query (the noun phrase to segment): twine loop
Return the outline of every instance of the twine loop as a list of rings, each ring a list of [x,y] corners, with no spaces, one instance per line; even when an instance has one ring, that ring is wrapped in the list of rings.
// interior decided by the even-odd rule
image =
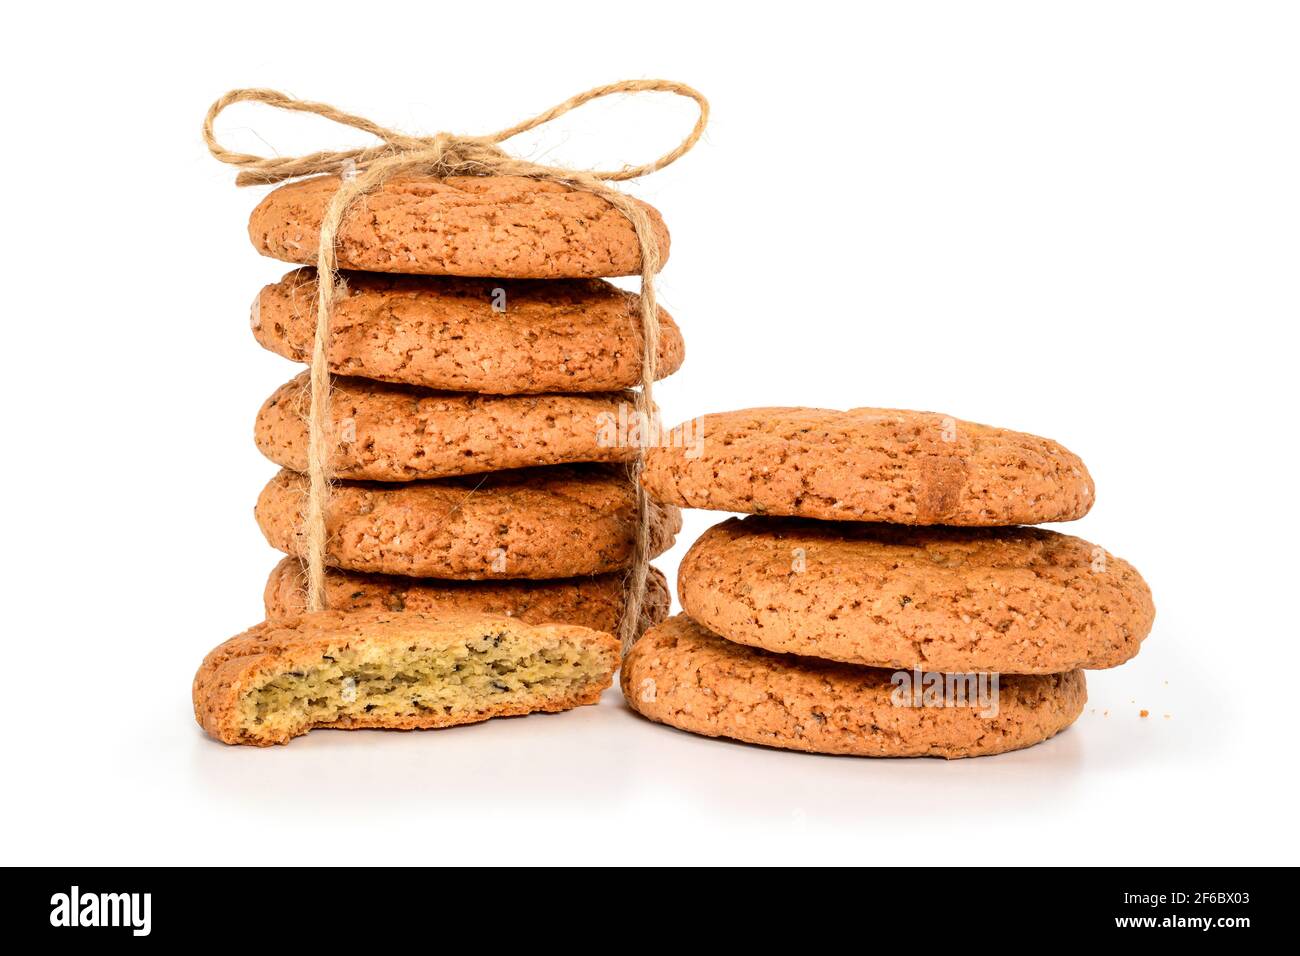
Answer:
[[[310,373],[308,472],[309,488],[303,524],[306,547],[308,611],[325,608],[326,504],[329,492],[328,439],[330,378],[327,359],[333,301],[337,293],[335,240],[350,204],[396,175],[449,176],[516,176],[556,182],[599,195],[631,222],[640,247],[641,279],[640,313],[643,341],[641,379],[636,405],[639,422],[653,422],[653,392],[659,344],[659,325],[654,279],[662,260],[646,210],[607,183],[635,179],[668,166],[694,147],[702,135],[709,117],[708,101],[692,87],[668,80],[626,80],[590,89],[512,126],[484,136],[465,136],[442,132],[429,136],[410,136],[323,103],[301,100],[273,90],[252,88],[232,90],[211,104],[203,124],[203,137],[209,151],[218,161],[239,167],[236,186],[269,185],[309,176],[336,174],[342,179],[322,218],[317,260],[318,304]],[[584,104],[608,95],[665,92],[694,100],[700,115],[689,134],[673,149],[649,163],[605,171],[590,171],[543,165],[512,156],[499,144],[547,123]],[[382,143],[370,147],[317,152],[295,157],[266,157],[228,150],[215,138],[214,122],[227,107],[239,102],[254,102],[289,111],[313,114],[376,137]],[[638,514],[634,559],[626,586],[627,599],[620,629],[625,654],[636,636],[646,591],[650,542],[650,504],[638,480],[644,449],[631,467]],[[656,430],[641,428],[643,437]]]
[[[590,89],[524,121],[487,135],[465,136],[443,132],[430,136],[410,136],[324,103],[297,99],[274,90],[254,88],[234,89],[211,104],[203,124],[203,138],[210,152],[217,160],[240,168],[235,185],[242,186],[274,184],[305,176],[341,173],[351,165],[360,170],[381,159],[405,155],[414,171],[435,175],[551,175],[543,178],[590,177],[600,181],[623,181],[648,175],[674,162],[696,145],[708,123],[709,104],[702,94],[685,84],[664,80],[627,80]],[[661,91],[691,99],[697,104],[700,114],[690,133],[673,149],[649,163],[606,171],[581,171],[532,163],[512,157],[499,144],[546,124],[588,102],[611,95]],[[320,151],[296,157],[264,157],[225,149],[216,138],[213,127],[218,116],[229,106],[242,102],[254,102],[289,111],[311,114],[369,134],[383,141],[380,145],[337,151]]]

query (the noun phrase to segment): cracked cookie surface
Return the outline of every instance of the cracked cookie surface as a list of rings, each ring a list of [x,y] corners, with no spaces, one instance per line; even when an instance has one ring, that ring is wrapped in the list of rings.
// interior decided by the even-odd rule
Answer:
[[[648,449],[642,483],[656,499],[682,507],[835,520],[875,521],[919,525],[999,526],[1073,520],[1085,515],[1093,503],[1093,482],[1081,459],[1057,443],[1028,434],[962,421],[936,413],[869,408],[840,411],[794,407],[772,407],[704,415],[688,423],[700,441]]]
[[[488,396],[442,392],[353,378],[336,378],[331,389],[329,438],[331,472],[338,478],[393,482],[463,475],[518,468],[578,462],[618,462],[635,458],[637,448],[618,440],[617,422],[635,409],[635,395],[630,392],[577,395]],[[306,371],[276,390],[262,406],[255,421],[255,442],[264,455],[277,464],[297,471],[307,470],[309,375]]]
[[[1087,701],[1083,671],[1046,675],[1001,676],[995,716],[979,704],[947,707],[896,706],[890,671],[765,652],[724,640],[684,615],[678,615],[642,635],[622,665],[620,680],[628,704],[646,718],[693,733],[806,752],[879,757],[928,756],[950,758],[996,754],[1041,743],[1072,724]]]
[[[879,524],[753,517],[723,521],[701,536],[682,560],[677,577],[682,609],[699,623],[729,640],[774,651],[887,668],[1041,674],[1117,666],[1137,654],[1156,613],[1148,586],[1132,565],[1079,538],[1039,528],[912,528]]]
[[[604,199],[594,194],[554,182],[508,176],[434,178],[397,176],[350,204],[335,238],[338,268],[407,274],[549,279],[628,276],[640,271],[640,249],[632,223]],[[316,264],[322,216],[340,184],[339,176],[328,175],[287,183],[270,192],[251,213],[248,230],[251,241],[260,253],[289,263]],[[669,235],[658,212],[647,204],[634,200],[648,214],[662,263],[668,260]]]
[[[492,472],[482,475],[398,484],[340,481],[332,486],[326,509],[326,564],[346,570],[463,580],[550,579],[603,573],[628,568],[633,560],[637,518],[636,495],[623,467],[591,464]],[[300,557],[306,554],[300,519],[307,499],[307,476],[284,469],[262,489],[254,513],[269,544],[283,552]],[[666,551],[681,527],[680,511],[670,506],[651,506],[651,557]]]
[[[617,634],[625,606],[625,574],[621,572],[549,581],[484,581],[470,582],[411,578],[328,569],[326,576],[326,607],[341,612],[378,611],[417,611],[429,613],[480,613],[499,614],[532,624],[553,623],[572,624]],[[299,558],[286,557],[273,569],[264,591],[265,614],[270,621],[300,615],[306,608],[305,570]],[[666,579],[657,568],[650,567],[638,634],[668,617],[671,599]]]
[[[642,337],[638,297],[602,280],[511,280],[392,275],[343,272],[344,286],[332,306],[328,360],[332,373],[441,389],[492,394],[612,391],[636,386],[641,380]],[[317,292],[314,268],[296,270],[261,291],[250,314],[253,334],[261,346],[299,363],[309,363],[314,340]],[[659,308],[660,342],[656,376],[661,379],[675,372],[685,359],[681,332],[666,311]]]

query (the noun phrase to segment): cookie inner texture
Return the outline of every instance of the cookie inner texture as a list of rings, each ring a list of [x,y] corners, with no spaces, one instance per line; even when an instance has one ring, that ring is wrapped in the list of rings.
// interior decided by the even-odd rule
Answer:
[[[487,633],[475,640],[447,647],[432,648],[415,643],[397,648],[331,646],[317,659],[271,675],[240,699],[240,726],[252,736],[285,732],[293,734],[324,724],[355,719],[371,722],[456,716],[567,695],[606,679],[610,667],[592,647],[558,640],[542,646],[523,647],[504,633]]]

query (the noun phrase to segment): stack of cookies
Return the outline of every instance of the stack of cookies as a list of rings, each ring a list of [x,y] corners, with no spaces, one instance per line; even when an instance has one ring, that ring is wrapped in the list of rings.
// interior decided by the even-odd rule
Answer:
[[[437,178],[405,176],[391,179],[350,206],[335,241],[339,283],[331,311],[327,358],[333,379],[328,430],[330,489],[326,507],[326,613],[304,616],[309,380],[305,372],[278,388],[262,406],[254,426],[257,446],[282,469],[263,489],[254,514],[268,542],[288,556],[272,571],[264,594],[268,622],[213,651],[195,683],[196,711],[205,727],[227,742],[278,743],[313,726],[431,726],[593,702],[615,669],[627,571],[634,561],[639,515],[629,464],[639,453],[633,386],[640,382],[643,344],[639,299],[603,279],[639,273],[641,248],[631,223],[600,196],[552,182],[506,176]],[[260,253],[295,264],[315,263],[322,218],[341,179],[322,176],[277,187],[250,216],[249,235]],[[302,267],[261,291],[252,310],[252,332],[263,346],[296,362],[310,362],[315,337],[318,275]],[[683,361],[683,341],[673,320],[661,310],[657,373],[670,375]],[[653,505],[648,551],[662,554],[681,527],[677,508]],[[666,618],[670,597],[662,574],[651,568],[639,628]],[[654,228],[662,262],[667,258],[669,238],[657,211],[641,203]],[[393,660],[417,631],[431,659]]]
[[[668,443],[649,452],[642,481],[654,498],[668,505],[747,513],[714,526],[694,544],[680,566],[678,589],[684,612],[645,633],[624,663],[621,682],[630,705],[644,716],[691,732],[810,752],[880,756],[974,756],[1018,749],[1047,739],[1074,722],[1087,700],[1082,669],[1111,668],[1135,656],[1155,617],[1150,591],[1134,567],[1080,538],[1025,525],[1080,519],[1094,502],[1091,477],[1080,459],[1054,441],[929,413],[878,409],[767,408],[705,416],[691,423],[697,442]]]
[[[327,606],[340,610],[482,611],[617,632],[624,601],[624,573],[633,560],[637,504],[627,465],[639,451],[625,434],[641,369],[642,336],[636,297],[598,278],[637,273],[640,249],[629,221],[597,196],[551,183],[510,177],[393,179],[350,209],[336,242],[342,285],[332,310],[328,361],[333,373],[330,474],[335,478],[327,511]],[[290,556],[273,571],[265,592],[268,619],[304,608],[302,512],[306,494],[308,378],[305,372],[274,391],[258,413],[254,434],[261,452],[284,469],[262,491],[255,515],[269,543]],[[279,187],[253,211],[249,229],[254,245],[267,256],[298,263],[315,261],[320,220],[339,179],[321,177]],[[252,328],[261,345],[298,362],[311,360],[317,295],[315,270],[300,269],[262,290],[253,309]],[[683,339],[670,317],[661,312],[660,373],[668,375],[683,362]],[[680,512],[668,506],[652,514],[652,553],[665,551],[680,526]],[[663,576],[654,571],[644,612],[649,622],[663,619],[670,601]],[[657,213],[647,207],[666,258],[669,238]]]

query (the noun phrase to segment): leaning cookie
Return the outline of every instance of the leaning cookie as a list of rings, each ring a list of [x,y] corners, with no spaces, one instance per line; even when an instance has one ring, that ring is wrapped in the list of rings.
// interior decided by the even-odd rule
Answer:
[[[314,728],[426,729],[478,722],[494,717],[561,711],[596,702],[617,668],[619,644],[610,634],[568,625],[535,626],[499,616],[372,612],[345,613],[327,611],[278,622],[265,622],[215,648],[203,661],[192,684],[196,721],[211,736],[225,743],[264,746],[283,743]]]
[[[567,623],[618,634],[626,602],[626,575],[622,572],[547,581],[497,581],[465,582],[358,573],[329,569],[326,575],[325,606],[341,612],[385,611],[416,611],[432,614],[459,613],[491,613],[516,618],[530,624]],[[305,571],[299,558],[286,557],[272,571],[264,592],[265,614],[270,621],[299,615],[306,610]],[[666,579],[658,569],[650,567],[638,634],[668,617],[671,599]]]
[[[345,212],[334,243],[338,268],[406,274],[551,279],[637,275],[641,268],[640,245],[632,223],[604,198],[575,187],[543,180],[511,176],[430,178],[409,175],[394,177],[352,203]],[[315,264],[322,218],[341,182],[338,176],[326,175],[289,183],[271,191],[251,213],[248,230],[252,243],[262,254],[290,263]],[[632,199],[647,214],[662,263],[668,260],[669,236],[660,214],[650,205]]]
[[[1040,674],[1117,666],[1137,654],[1152,625],[1155,611],[1148,585],[1130,564],[1079,538],[1039,528],[915,528],[855,522],[830,522],[753,516],[719,523],[698,539],[680,564],[678,586],[683,610],[698,622],[729,640],[770,650],[888,668]]]
[[[575,462],[618,462],[633,458],[638,450],[619,435],[620,415],[625,422],[636,404],[632,392],[564,395],[491,396],[427,391],[419,388],[340,377],[332,385],[327,439],[330,455],[328,466],[336,478],[397,482]],[[307,470],[309,377],[306,371],[276,390],[261,406],[254,427],[256,446],[273,462],[297,471]]]
[[[633,563],[638,520],[636,495],[623,467],[592,464],[493,472],[485,475],[398,484],[338,481],[331,488],[326,507],[326,564],[348,570],[461,580],[566,578],[625,569]],[[301,520],[309,489],[304,475],[284,469],[271,480],[260,494],[254,514],[269,544],[287,554],[305,557],[306,545]],[[651,505],[650,558],[668,549],[682,524],[677,508]]]
[[[1028,434],[967,422],[936,413],[869,408],[842,411],[776,406],[706,415],[680,426],[665,443],[648,451],[642,481],[647,490],[660,501],[685,507],[736,512],[921,525],[998,526],[1072,520],[1084,516],[1093,504],[1093,482],[1081,459],[1056,442]]]
[[[1070,725],[1080,714],[1087,698],[1082,671],[1048,675],[1001,676],[995,686],[986,674],[983,686],[970,687],[981,675],[958,675],[951,694],[928,699],[923,690],[907,683],[915,676],[903,671],[897,678],[890,671],[774,654],[728,642],[681,614],[643,634],[623,663],[620,680],[628,704],[645,717],[693,733],[806,752],[879,757],[930,756],[950,758],[996,754],[1041,743]]]
[[[643,340],[639,298],[602,280],[508,280],[392,275],[353,272],[343,274],[332,308],[327,358],[332,373],[449,390],[494,394],[517,394],[615,391],[637,385],[642,377]],[[266,286],[255,300],[251,316],[252,333],[262,346],[296,362],[309,363],[313,346],[318,292],[314,268],[292,271],[279,282]],[[679,328],[661,307],[656,378],[666,377],[681,367],[685,347]]]

